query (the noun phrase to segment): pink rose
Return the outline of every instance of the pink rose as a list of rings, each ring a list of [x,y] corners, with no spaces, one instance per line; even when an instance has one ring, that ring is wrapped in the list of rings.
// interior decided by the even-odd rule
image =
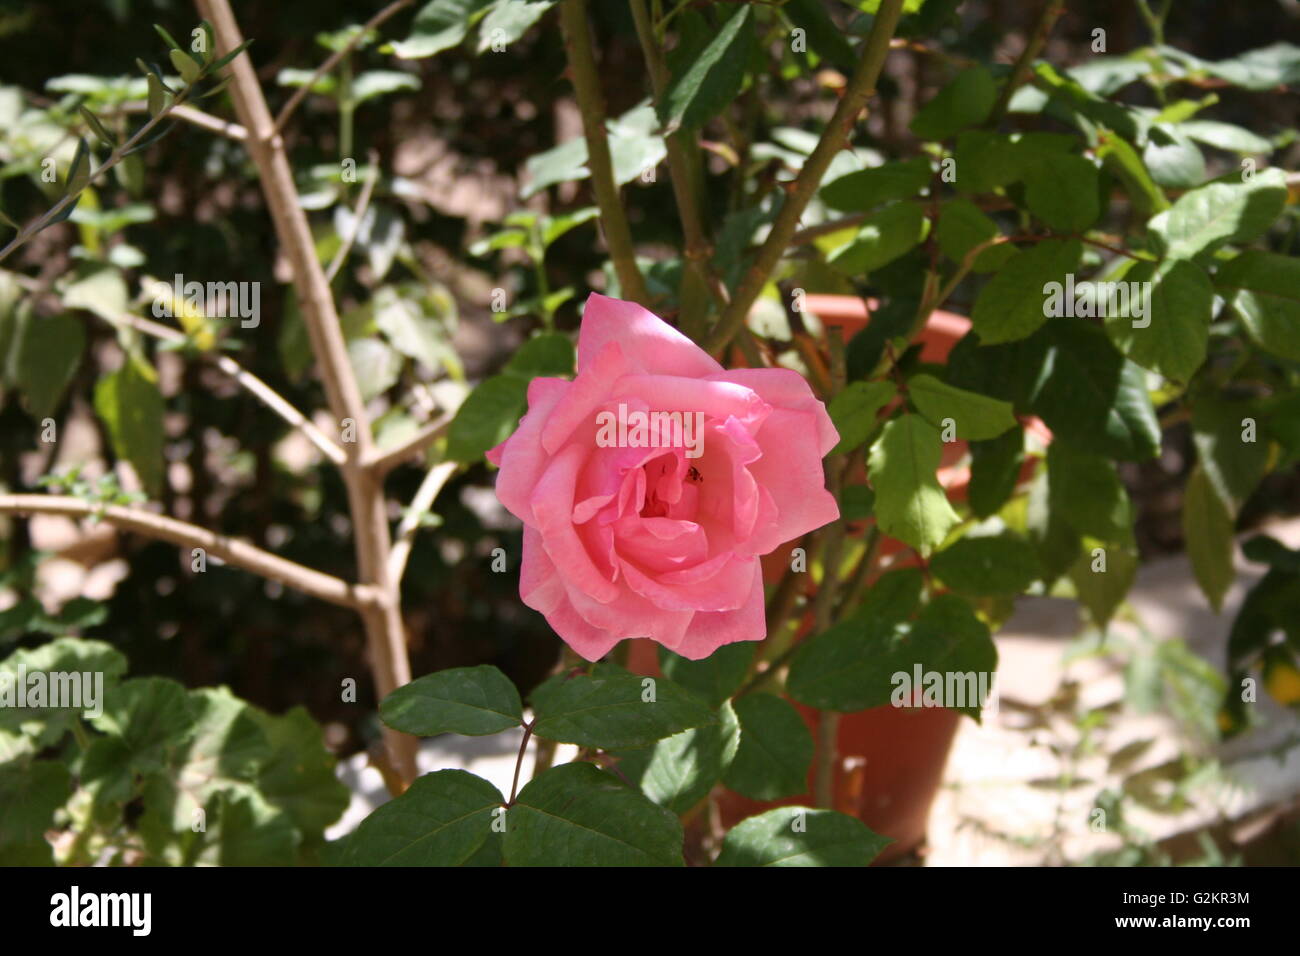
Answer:
[[[623,639],[647,637],[689,659],[702,659],[729,642],[763,639],[766,632],[760,556],[839,517],[835,499],[824,487],[822,458],[839,440],[828,414],[801,375],[788,369],[724,369],[690,340],[639,305],[594,294],[587,301],[578,343],[577,376],[572,380],[536,378],[528,389],[528,410],[514,435],[487,455],[500,469],[496,487],[501,502],[525,524],[520,594],[580,656],[596,661]],[[649,418],[658,429],[637,428]]]

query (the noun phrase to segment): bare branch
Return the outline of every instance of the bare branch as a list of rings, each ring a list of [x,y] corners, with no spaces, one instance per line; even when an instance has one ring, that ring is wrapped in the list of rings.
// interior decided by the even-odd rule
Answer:
[[[298,196],[282,138],[273,120],[249,57],[240,55],[230,63],[233,80],[230,90],[238,116],[248,132],[247,147],[254,161],[280,244],[285,252],[331,410],[337,421],[352,419],[357,440],[346,444],[348,456],[341,469],[355,535],[354,547],[360,581],[374,586],[381,596],[378,606],[362,610],[372,671],[379,698],[410,681],[410,666],[397,589],[389,578],[387,561],[391,545],[388,518],[381,483],[364,465],[374,451],[370,422],[348,354],[330,284],[317,257],[312,233]],[[202,16],[214,25],[218,46],[223,52],[238,48],[243,39],[228,0],[196,0]],[[409,783],[418,773],[415,760],[418,740],[385,727],[384,735],[391,762],[402,782]]]
[[[179,120],[238,142],[247,140],[247,131],[240,125],[189,106],[179,106],[172,109],[172,115]],[[148,113],[147,101],[129,101],[121,104],[117,112],[126,114],[137,113]]]
[[[372,457],[366,460],[366,466],[374,475],[381,477],[398,464],[423,452],[448,430],[454,415],[447,414],[423,426],[413,435],[391,449],[384,450],[376,449]]]
[[[593,54],[585,0],[561,0],[560,17],[571,78],[576,94],[588,150],[588,166],[611,259],[624,297],[648,306],[649,295],[637,265],[630,230],[614,177],[605,121],[606,107]]]
[[[249,372],[227,355],[215,352],[203,352],[201,356],[211,361],[222,371],[260,400],[287,422],[303,431],[307,438],[334,464],[342,466],[347,456],[343,449],[328,437],[286,399],[259,378]],[[179,344],[187,341],[187,337],[180,331],[132,314],[123,314],[118,319],[142,332],[162,340]]]
[[[340,606],[361,610],[376,604],[377,595],[373,588],[353,584],[287,560],[240,539],[230,538],[186,522],[139,508],[113,505],[101,506],[75,497],[38,494],[0,495],[0,514],[28,515],[47,514],[84,518],[96,515],[111,526],[190,549],[201,548],[206,554],[311,596]]]
[[[989,126],[996,126],[1006,112],[1012,96],[1017,88],[1025,82],[1032,68],[1033,61],[1041,51],[1052,27],[1063,11],[1065,0],[1046,0],[1035,26],[1013,68],[1011,76],[1003,87],[988,120]]]
[[[767,237],[744,276],[729,305],[720,318],[708,343],[708,350],[715,355],[721,354],[746,320],[749,312],[790,243],[804,210],[819,186],[827,168],[842,147],[859,113],[872,94],[890,49],[890,42],[902,9],[903,0],[882,0],[870,34],[865,42],[859,63],[821,137],[788,192]]]
[[[378,177],[378,155],[375,150],[370,150],[368,156],[369,171],[353,213],[354,218],[353,227],[331,261],[325,273],[327,281],[332,282],[351,250],[362,229],[363,219],[369,206]]]
[[[416,535],[420,528],[420,514],[429,511],[437,496],[458,467],[455,462],[441,462],[428,471],[411,502],[406,515],[399,525],[396,541],[389,556],[389,573],[393,581],[400,582]]]

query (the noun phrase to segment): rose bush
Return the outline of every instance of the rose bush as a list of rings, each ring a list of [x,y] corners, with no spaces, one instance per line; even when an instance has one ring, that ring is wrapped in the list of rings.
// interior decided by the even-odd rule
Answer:
[[[797,372],[775,368],[726,370],[685,336],[639,305],[592,293],[582,319],[576,379],[535,378],[528,389],[528,411],[515,434],[488,454],[501,469],[496,487],[502,503],[525,524],[520,594],[580,656],[595,661],[624,639],[648,637],[688,659],[702,659],[726,643],[761,640],[766,634],[760,555],[839,517],[835,498],[825,489],[822,459],[839,440],[824,406]],[[702,455],[692,460],[686,447],[600,447],[597,420],[602,412],[616,413],[620,405],[635,411],[703,414]]]
[[[1300,554],[1267,536],[1233,544],[1267,515],[1294,510],[1300,454],[1300,186],[1292,100],[1300,63],[1282,7],[1207,19],[1191,4],[1137,2],[1139,17],[1061,0],[799,0],[739,2],[452,0],[389,3],[362,27],[348,5],[324,0],[235,13],[229,0],[176,4],[83,4],[68,18],[52,0],[26,0],[0,33],[0,864],[711,865],[860,865],[917,851],[958,712],[1055,756],[1050,827],[1024,812],[1025,832],[978,831],[1016,848],[1041,843],[1053,865],[1088,842],[1126,864],[1168,861],[1175,843],[1135,825],[1159,807],[1228,832],[1219,797],[1217,735],[1265,733],[1235,752],[1261,755],[1283,736],[1273,703],[1296,705]],[[1023,596],[1075,599],[1091,633],[1069,649],[1126,676],[1122,709],[1074,681],[996,718],[997,633]],[[1126,598],[1144,559],[1182,548],[1213,611],[1240,607],[1228,638],[1210,657],[1144,625]],[[1164,710],[1195,731],[1177,760],[1129,734],[1131,709]],[[359,773],[338,780],[331,751],[380,773],[393,798],[360,821],[343,809],[371,796]],[[25,693],[94,673],[95,699]],[[961,339],[934,350],[934,318],[963,314]],[[1268,569],[1241,600],[1238,554]],[[655,654],[609,655],[627,637],[656,640]],[[484,748],[440,739],[446,735],[503,736]],[[49,76],[50,51],[63,49],[66,74]]]

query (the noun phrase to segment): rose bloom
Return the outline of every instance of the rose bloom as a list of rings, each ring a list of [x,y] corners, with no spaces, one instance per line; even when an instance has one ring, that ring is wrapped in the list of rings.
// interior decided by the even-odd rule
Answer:
[[[500,468],[496,488],[502,504],[524,524],[520,594],[578,654],[589,660],[601,659],[623,638],[648,638],[689,659],[700,659],[731,642],[762,639],[766,632],[760,556],[839,517],[837,503],[824,486],[822,459],[839,439],[825,409],[801,375],[789,369],[725,369],[682,334],[637,304],[592,294],[587,302],[579,334],[576,378],[534,378],[528,389],[528,410],[514,435],[487,454]],[[608,447],[610,430],[599,424],[623,412],[703,413],[702,447]]]

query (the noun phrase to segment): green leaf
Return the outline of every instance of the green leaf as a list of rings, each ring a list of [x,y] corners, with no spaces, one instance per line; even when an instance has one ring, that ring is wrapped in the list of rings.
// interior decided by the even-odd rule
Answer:
[[[1227,80],[1231,84],[1255,91],[1266,91],[1279,86],[1292,85],[1300,81],[1300,48],[1291,43],[1279,42],[1266,47],[1248,51],[1233,58],[1215,62],[1201,60],[1186,53],[1166,47],[1160,48],[1162,54],[1172,56],[1186,64],[1189,69],[1203,70],[1213,76]]]
[[[1234,521],[1227,507],[1214,489],[1202,468],[1197,465],[1190,474],[1184,493],[1182,525],[1188,555],[1197,581],[1215,612],[1221,611],[1223,599],[1234,579],[1233,548]]]
[[[851,45],[838,25],[832,20],[824,6],[819,0],[787,0],[782,10],[794,26],[805,31],[810,46],[817,55],[830,63],[847,76],[856,68],[856,56]]]
[[[176,50],[180,48],[180,45],[165,28],[158,24],[154,24],[154,29],[168,46],[170,50]]]
[[[913,375],[908,381],[908,394],[918,410],[932,425],[942,429],[946,419],[952,419],[955,425],[956,435],[962,440],[986,440],[996,437],[1016,425],[1011,403],[948,385],[928,374]]]
[[[972,249],[997,237],[999,233],[997,225],[974,204],[968,200],[959,198],[944,202],[936,231],[936,238],[942,252],[956,263],[961,264]],[[1016,254],[1016,248],[1010,243],[1000,243],[985,248],[976,256],[971,266],[972,271],[978,273],[994,271]]]
[[[1023,593],[1039,575],[1038,562],[1031,547],[1022,540],[1006,535],[980,537],[965,537],[933,555],[930,567],[932,573],[951,589],[960,593],[977,596],[1013,596]]]
[[[595,220],[599,217],[599,209],[595,207],[588,207],[566,214],[545,219],[542,234],[542,243],[544,248],[548,248],[561,237],[584,223]]]
[[[626,778],[637,785],[654,802],[678,814],[685,813],[706,797],[735,758],[742,731],[729,701],[723,702],[718,711],[718,723],[685,731],[659,741],[652,747],[632,751],[620,756],[619,769]]]
[[[997,512],[1013,494],[1018,483],[1024,456],[1024,431],[1020,428],[1014,428],[991,440],[972,442],[970,446],[971,460],[971,475],[968,490],[968,500],[973,514],[980,519],[987,518]]]
[[[749,50],[754,41],[751,8],[746,5],[736,10],[685,72],[673,78],[660,100],[658,113],[663,126],[670,131],[679,127],[696,128],[718,113],[736,97],[743,83]]]
[[[78,107],[79,113],[103,144],[110,149],[115,148],[117,144],[115,139],[104,127],[99,119],[85,105]]]
[[[421,87],[419,78],[407,72],[388,70],[371,70],[358,75],[353,82],[351,90],[352,103],[357,104],[385,95],[406,90],[417,90]]]
[[[1104,630],[1129,591],[1136,577],[1138,555],[1135,547],[1128,543],[1106,543],[1090,537],[1084,537],[1082,550],[1069,573],[1080,602],[1089,611],[1089,616],[1095,626]],[[1097,552],[1098,547],[1104,551],[1105,571],[1099,569]]]
[[[1037,374],[1026,400],[1027,409],[1042,418],[1058,439],[1077,445],[1082,450],[1129,461],[1154,457],[1159,451],[1161,433],[1141,368],[1123,357],[1114,347],[1102,329],[1082,319],[1065,318],[1049,322],[1031,344],[1037,355],[1021,357],[1023,362]]]
[[[167,105],[167,94],[160,79],[156,73],[150,70],[147,75],[148,90],[147,101],[148,111],[151,117],[157,117]]]
[[[832,209],[843,211],[864,211],[887,202],[912,198],[920,193],[929,184],[932,174],[930,161],[923,156],[907,160],[889,161],[877,167],[856,171],[835,179],[823,186],[820,195],[824,203]]]
[[[937,141],[946,140],[964,128],[982,123],[989,116],[997,97],[997,89],[990,73],[983,66],[973,66],[959,73],[915,114],[910,125],[911,131],[921,139]]]
[[[958,136],[953,156],[956,162],[957,176],[955,185],[962,192],[970,194],[988,193],[1017,181],[1023,174],[1019,152],[1011,138],[1006,135],[985,130],[966,130]]]
[[[1267,471],[1270,453],[1267,442],[1247,441],[1249,423],[1245,420],[1256,418],[1257,412],[1252,402],[1219,399],[1209,395],[1198,396],[1192,409],[1192,423],[1193,439],[1201,464],[1209,481],[1225,504],[1234,512],[1250,497]]]
[[[244,866],[285,866],[295,862],[299,838],[288,816],[268,804],[255,789],[224,790],[217,795],[214,807],[208,816],[207,831],[202,834],[193,863],[201,865],[237,867]]]
[[[1272,152],[1273,144],[1270,140],[1239,126],[1223,122],[1208,120],[1190,120],[1178,124],[1178,130],[1192,139],[1223,150],[1243,154],[1267,154]]]
[[[741,686],[755,654],[756,646],[754,642],[742,641],[722,646],[702,660],[690,660],[675,654],[661,645],[658,650],[659,665],[665,676],[703,699],[714,708],[731,696]]]
[[[1230,667],[1240,669],[1255,662],[1263,651],[1268,648],[1275,634],[1293,632],[1300,615],[1300,574],[1281,566],[1273,566],[1247,594],[1230,631],[1228,643],[1228,656]]]
[[[1195,144],[1175,127],[1155,123],[1149,130],[1147,143],[1143,152],[1143,160],[1154,181],[1163,187],[1177,189],[1192,189],[1204,183],[1206,175],[1204,158]]]
[[[108,689],[102,714],[89,720],[100,731],[118,739],[125,748],[126,760],[131,768],[142,773],[161,771],[172,763],[173,755],[187,744],[195,729],[195,709],[184,688],[174,681],[156,676],[129,680]]]
[[[225,688],[191,690],[185,697],[191,727],[182,743],[170,749],[166,770],[149,781],[145,801],[161,828],[154,836],[161,838],[161,831],[180,832],[189,831],[198,811],[205,811],[222,792],[243,790],[255,779],[259,768],[271,755],[271,746],[256,717],[254,708],[235,697]]]
[[[525,342],[506,365],[505,372],[529,380],[537,376],[558,377],[571,377],[575,371],[576,354],[572,341],[568,336],[557,333],[546,333],[534,337]]]
[[[660,133],[655,109],[648,101],[644,101],[619,117],[607,122],[610,150],[615,181],[617,185],[627,184],[642,175],[645,171],[658,165],[668,155],[664,138]]]
[[[85,331],[81,321],[69,315],[58,314],[41,317],[24,306],[17,313],[7,375],[9,382],[24,396],[29,413],[39,422],[57,410],[66,389],[80,363],[85,344]]]
[[[790,703],[772,694],[749,694],[736,700],[734,705],[741,729],[740,746],[732,763],[722,779],[727,787],[751,799],[772,800],[808,792],[808,772],[814,755],[814,744],[806,723]]]
[[[432,0],[418,11],[412,23],[411,33],[407,40],[392,42],[393,51],[398,57],[412,59],[428,57],[460,44],[474,24],[493,6],[495,0]]]
[[[449,769],[426,774],[416,779],[405,793],[378,808],[364,820],[348,840],[345,862],[352,866],[461,866],[479,850],[492,831],[494,812],[506,802],[494,785],[466,771]]]
[[[1263,235],[1282,211],[1287,195],[1285,175],[1276,168],[1262,171],[1247,182],[1214,182],[1188,192],[1179,198],[1171,208],[1150,220],[1149,229],[1163,244],[1169,258],[1189,258],[1227,243],[1247,243]]]
[[[90,180],[91,166],[91,157],[89,145],[82,136],[78,141],[78,146],[69,168],[65,195],[77,195],[87,186]]]
[[[1133,512],[1128,493],[1118,475],[1114,463],[1103,456],[1082,452],[1066,442],[1053,442],[1047,453],[1049,497],[1052,510],[1077,532],[1107,541],[1126,541],[1132,538]]]
[[[105,694],[127,670],[126,658],[110,645],[103,642],[69,637],[59,637],[33,648],[16,650],[0,664],[0,671],[13,676],[13,687],[20,670],[26,673],[83,673],[102,674]],[[58,743],[84,711],[95,705],[102,708],[106,702],[102,697],[92,702],[83,696],[80,708],[33,706],[34,701],[29,698],[25,707],[0,706],[0,764],[23,754],[33,754]],[[95,689],[83,687],[83,692],[96,693]]]
[[[883,381],[867,382],[851,382],[833,398],[828,409],[832,421],[840,436],[840,441],[830,454],[846,453],[861,445],[877,428],[877,413],[894,398],[897,389],[892,383]]]
[[[455,733],[472,736],[491,735],[522,724],[522,705],[518,691],[508,677],[497,668],[489,665],[454,668],[426,675],[396,689],[382,700],[380,711],[383,721],[394,729],[419,736],[434,736],[445,733]]]
[[[716,866],[749,867],[866,866],[891,842],[889,838],[877,835],[858,819],[830,810],[821,810],[798,807],[780,807],[742,821],[727,833]]]
[[[62,296],[64,307],[71,309],[85,309],[116,325],[121,323],[124,315],[128,312],[129,293],[121,272],[113,267],[84,267],[78,269],[63,290]]]
[[[1133,202],[1138,215],[1146,218],[1169,207],[1169,203],[1133,147],[1119,135],[1108,130],[1100,130],[1098,136],[1097,156],[1102,159],[1104,168],[1121,182]]]
[[[38,761],[26,767],[15,764],[0,764],[0,866],[48,866],[54,863],[52,847],[45,837],[45,832],[53,827],[55,811],[67,801],[72,790],[68,771],[63,765],[52,761]]]
[[[338,819],[347,808],[350,797],[349,789],[336,777],[334,756],[326,749],[320,728],[303,707],[296,707],[280,716],[268,714],[255,708],[250,709],[270,744],[271,752],[260,766],[255,787],[270,804],[288,815],[307,841],[313,843],[323,839],[323,831]]]
[[[1042,570],[1044,582],[1050,586],[1067,572],[1078,556],[1081,546],[1080,536],[1053,505],[1048,470],[1040,469],[1028,489],[1025,517],[1026,534],[1033,545]]]
[[[101,378],[95,389],[94,402],[96,412],[106,425],[117,457],[129,462],[149,495],[154,498],[161,494],[163,478],[163,400],[157,384],[156,373],[146,361],[134,355],[128,355],[120,369]]]
[[[972,314],[972,323],[983,344],[988,345],[1018,340],[1029,336],[1048,319],[1047,298],[1050,283],[1064,283],[1066,275],[1074,272],[1082,254],[1079,240],[1049,240],[1041,242],[1011,258],[985,285],[977,297]]]
[[[987,629],[963,599],[942,594],[925,607],[915,622],[890,621],[862,611],[801,644],[791,663],[787,683],[788,694],[799,702],[815,708],[851,712],[884,705],[911,706],[917,703],[924,687],[911,687],[918,666],[923,675],[938,673],[946,686],[951,677],[955,694],[960,692],[962,699],[926,701],[924,705],[961,704],[953,707],[979,720],[980,710],[980,680],[982,674],[986,689],[997,665],[997,652]],[[908,696],[908,687],[917,697]]]
[[[169,51],[170,61],[186,84],[191,84],[199,79],[201,72],[201,66],[188,53],[178,49],[173,49]]]
[[[1120,309],[1111,309],[1105,319],[1106,331],[1119,350],[1132,361],[1177,382],[1188,382],[1205,359],[1214,293],[1209,277],[1201,267],[1189,260],[1177,259],[1160,262],[1139,262],[1115,277],[1120,283],[1151,284],[1144,318],[1135,318],[1131,306],[1126,316]]]
[[[498,0],[483,19],[479,32],[478,52],[482,53],[493,48],[493,43],[499,41],[508,46],[519,39],[555,4],[554,0]]]
[[[899,258],[920,243],[927,233],[929,222],[919,204],[908,202],[899,202],[886,207],[868,218],[861,226],[854,237],[829,255],[827,263],[840,272],[850,275],[872,272]]]
[[[653,106],[647,101],[639,104],[621,116],[606,123],[616,185],[623,185],[640,176],[644,170],[658,165],[666,155],[666,146],[663,136],[658,133],[658,120]],[[548,187],[563,182],[580,180],[589,176],[586,140],[580,136],[559,144],[551,149],[530,156],[525,163],[528,184],[521,189],[521,198],[527,199]]]
[[[545,739],[610,750],[634,748],[648,745],[684,730],[716,722],[716,717],[703,702],[670,680],[640,677],[608,664],[596,666],[592,675],[581,674],[567,679],[563,674],[552,677],[533,691],[531,698],[536,719],[533,733]]]
[[[449,428],[447,454],[449,459],[461,462],[474,462],[513,433],[527,408],[527,383],[515,375],[497,375],[485,380],[472,391],[458,410]]]
[[[683,830],[677,816],[588,763],[571,763],[547,770],[526,785],[507,814],[504,856],[510,867],[647,866],[683,866]]]
[[[1242,551],[1246,558],[1252,562],[1265,564],[1291,572],[1300,572],[1300,550],[1287,549],[1282,543],[1268,535],[1254,535],[1242,545]]]
[[[1031,213],[1052,229],[1061,232],[1082,232],[1096,221],[1102,211],[1099,199],[1099,174],[1097,168],[1086,158],[1072,154],[1057,154],[1029,166],[1025,178],[1025,201]]]
[[[908,544],[926,556],[940,543],[959,519],[935,476],[941,460],[941,441],[939,432],[917,415],[905,415],[887,423],[869,455],[869,476],[876,495],[876,516],[882,532]]]
[[[854,616],[868,616],[890,624],[901,622],[911,617],[919,607],[922,592],[925,586],[924,577],[919,569],[910,567],[890,570],[881,575],[870,587],[864,600],[854,612]]]
[[[1216,288],[1240,318],[1250,336],[1265,350],[1279,357],[1300,362],[1300,259],[1260,250],[1247,250],[1220,266],[1214,278]]]
[[[425,314],[419,302],[401,296],[388,286],[376,293],[374,315],[376,323],[391,345],[404,355],[420,362],[435,372],[443,367],[445,357],[450,348],[445,328],[438,317]]]
[[[1067,71],[1069,77],[1077,82],[1088,92],[1101,96],[1110,96],[1134,81],[1148,74],[1150,70],[1150,64],[1143,59],[1114,56],[1092,56],[1087,62],[1071,68]]]
[[[856,0],[855,4],[859,10],[874,16],[879,11],[882,0]],[[903,15],[918,13],[927,0],[903,0],[902,11]]]
[[[207,72],[213,75],[217,74],[222,68],[231,62],[241,53],[250,47],[254,40],[250,38],[245,41],[225,55],[215,61],[211,66]]]
[[[1124,105],[1112,102],[1089,92],[1073,79],[1063,75],[1050,64],[1040,61],[1033,67],[1037,78],[1033,81],[1036,88],[1050,90],[1051,112],[1084,131],[1090,131],[1098,126],[1116,130],[1132,142],[1142,139],[1151,122],[1147,117]]]
[[[873,516],[875,499],[874,493],[868,485],[846,485],[841,491],[840,498],[840,507],[842,519],[847,522],[854,522],[863,521]]]

